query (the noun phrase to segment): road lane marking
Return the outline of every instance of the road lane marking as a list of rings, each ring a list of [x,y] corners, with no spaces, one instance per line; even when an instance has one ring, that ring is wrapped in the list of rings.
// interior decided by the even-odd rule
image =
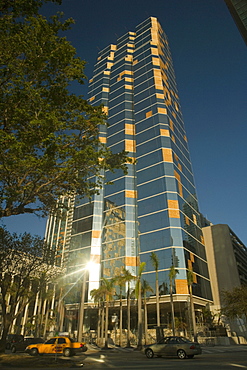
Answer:
[[[243,368],[247,369],[247,366],[238,364],[230,364],[230,366],[235,366],[236,367]]]

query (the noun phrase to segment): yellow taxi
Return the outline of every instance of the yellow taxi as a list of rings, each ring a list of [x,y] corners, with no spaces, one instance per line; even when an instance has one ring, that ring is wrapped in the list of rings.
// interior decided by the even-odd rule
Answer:
[[[57,337],[52,337],[52,338],[43,343],[39,343],[30,345],[26,347],[25,351],[31,355],[34,356],[40,354],[62,354],[67,357],[71,356],[79,352],[84,352],[88,349],[87,348],[84,342],[77,342],[73,339],[69,337],[63,336],[55,336]]]

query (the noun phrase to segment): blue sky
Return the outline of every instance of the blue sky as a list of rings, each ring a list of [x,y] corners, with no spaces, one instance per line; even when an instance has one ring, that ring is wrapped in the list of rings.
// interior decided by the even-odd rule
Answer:
[[[76,48],[79,56],[87,62],[85,73],[90,79],[98,51],[111,43],[128,31],[135,31],[135,26],[150,16],[157,17],[169,40],[183,115],[188,138],[200,210],[212,223],[227,223],[243,242],[247,246],[247,194],[246,190],[247,176],[247,145],[247,51],[246,46],[223,0],[118,0],[63,0],[63,6],[48,4],[42,9],[45,15],[51,15],[58,11],[64,11],[65,18],[73,17],[77,23],[65,34]],[[15,216],[1,221],[11,232],[15,231],[19,233],[25,231],[44,236],[45,221],[34,216]],[[87,94],[87,82],[78,93]]]

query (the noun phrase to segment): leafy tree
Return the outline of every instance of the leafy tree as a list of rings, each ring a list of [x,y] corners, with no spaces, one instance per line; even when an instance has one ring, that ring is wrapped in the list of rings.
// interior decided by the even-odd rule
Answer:
[[[83,84],[85,78],[84,71],[85,62],[76,56],[76,50],[65,38],[60,36],[61,32],[68,30],[74,21],[70,19],[62,21],[62,14],[57,14],[48,20],[37,12],[46,0],[0,0],[0,65],[0,180],[0,217],[29,213],[45,215],[52,210],[56,209],[57,201],[61,195],[71,195],[92,196],[104,181],[102,170],[126,169],[126,152],[114,154],[99,139],[99,125],[105,125],[106,117],[103,113],[103,107],[92,107],[85,99],[70,92],[71,83]]]
[[[0,0],[0,12],[4,14],[8,13],[10,12],[16,16],[30,15],[37,14],[40,7],[45,3],[49,2],[53,2],[58,4],[62,4],[62,0],[10,0]]]
[[[156,310],[157,322],[157,326],[160,326],[160,311],[159,294],[159,283],[158,278],[159,260],[157,254],[154,252],[152,252],[150,256],[151,262],[155,270],[156,274]]]
[[[184,333],[187,328],[187,325],[183,317],[175,317],[174,320],[175,318],[174,322],[175,320],[175,328],[180,331],[184,331]]]
[[[13,322],[23,311],[25,307],[32,301],[37,294],[48,294],[44,291],[46,286],[54,280],[59,271],[52,266],[49,266],[43,262],[42,256],[43,242],[41,238],[37,237],[33,237],[29,234],[25,233],[18,236],[17,234],[11,234],[3,228],[0,228],[0,301],[2,320],[2,335],[0,341],[0,352],[5,350],[6,337]]]
[[[211,312],[209,308],[205,307],[203,307],[202,310],[203,320],[203,324],[208,326],[211,327],[213,326],[213,323],[217,315],[218,314],[214,314],[212,311]]]
[[[221,312],[225,315],[230,318],[236,318],[234,317],[245,315],[246,318],[247,316],[247,286],[243,285],[244,286],[239,286],[230,291],[225,291],[227,290],[220,292],[222,293],[223,303]]]

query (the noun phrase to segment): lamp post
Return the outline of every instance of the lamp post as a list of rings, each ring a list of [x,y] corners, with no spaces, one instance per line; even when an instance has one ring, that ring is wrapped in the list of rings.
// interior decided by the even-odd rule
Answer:
[[[93,268],[94,263],[93,261],[89,261],[86,265],[84,269],[84,272],[82,284],[81,299],[79,308],[78,327],[78,334],[77,338],[78,342],[81,342],[82,340],[83,329],[84,321],[84,312],[85,300],[86,282],[87,273],[89,270]]]

